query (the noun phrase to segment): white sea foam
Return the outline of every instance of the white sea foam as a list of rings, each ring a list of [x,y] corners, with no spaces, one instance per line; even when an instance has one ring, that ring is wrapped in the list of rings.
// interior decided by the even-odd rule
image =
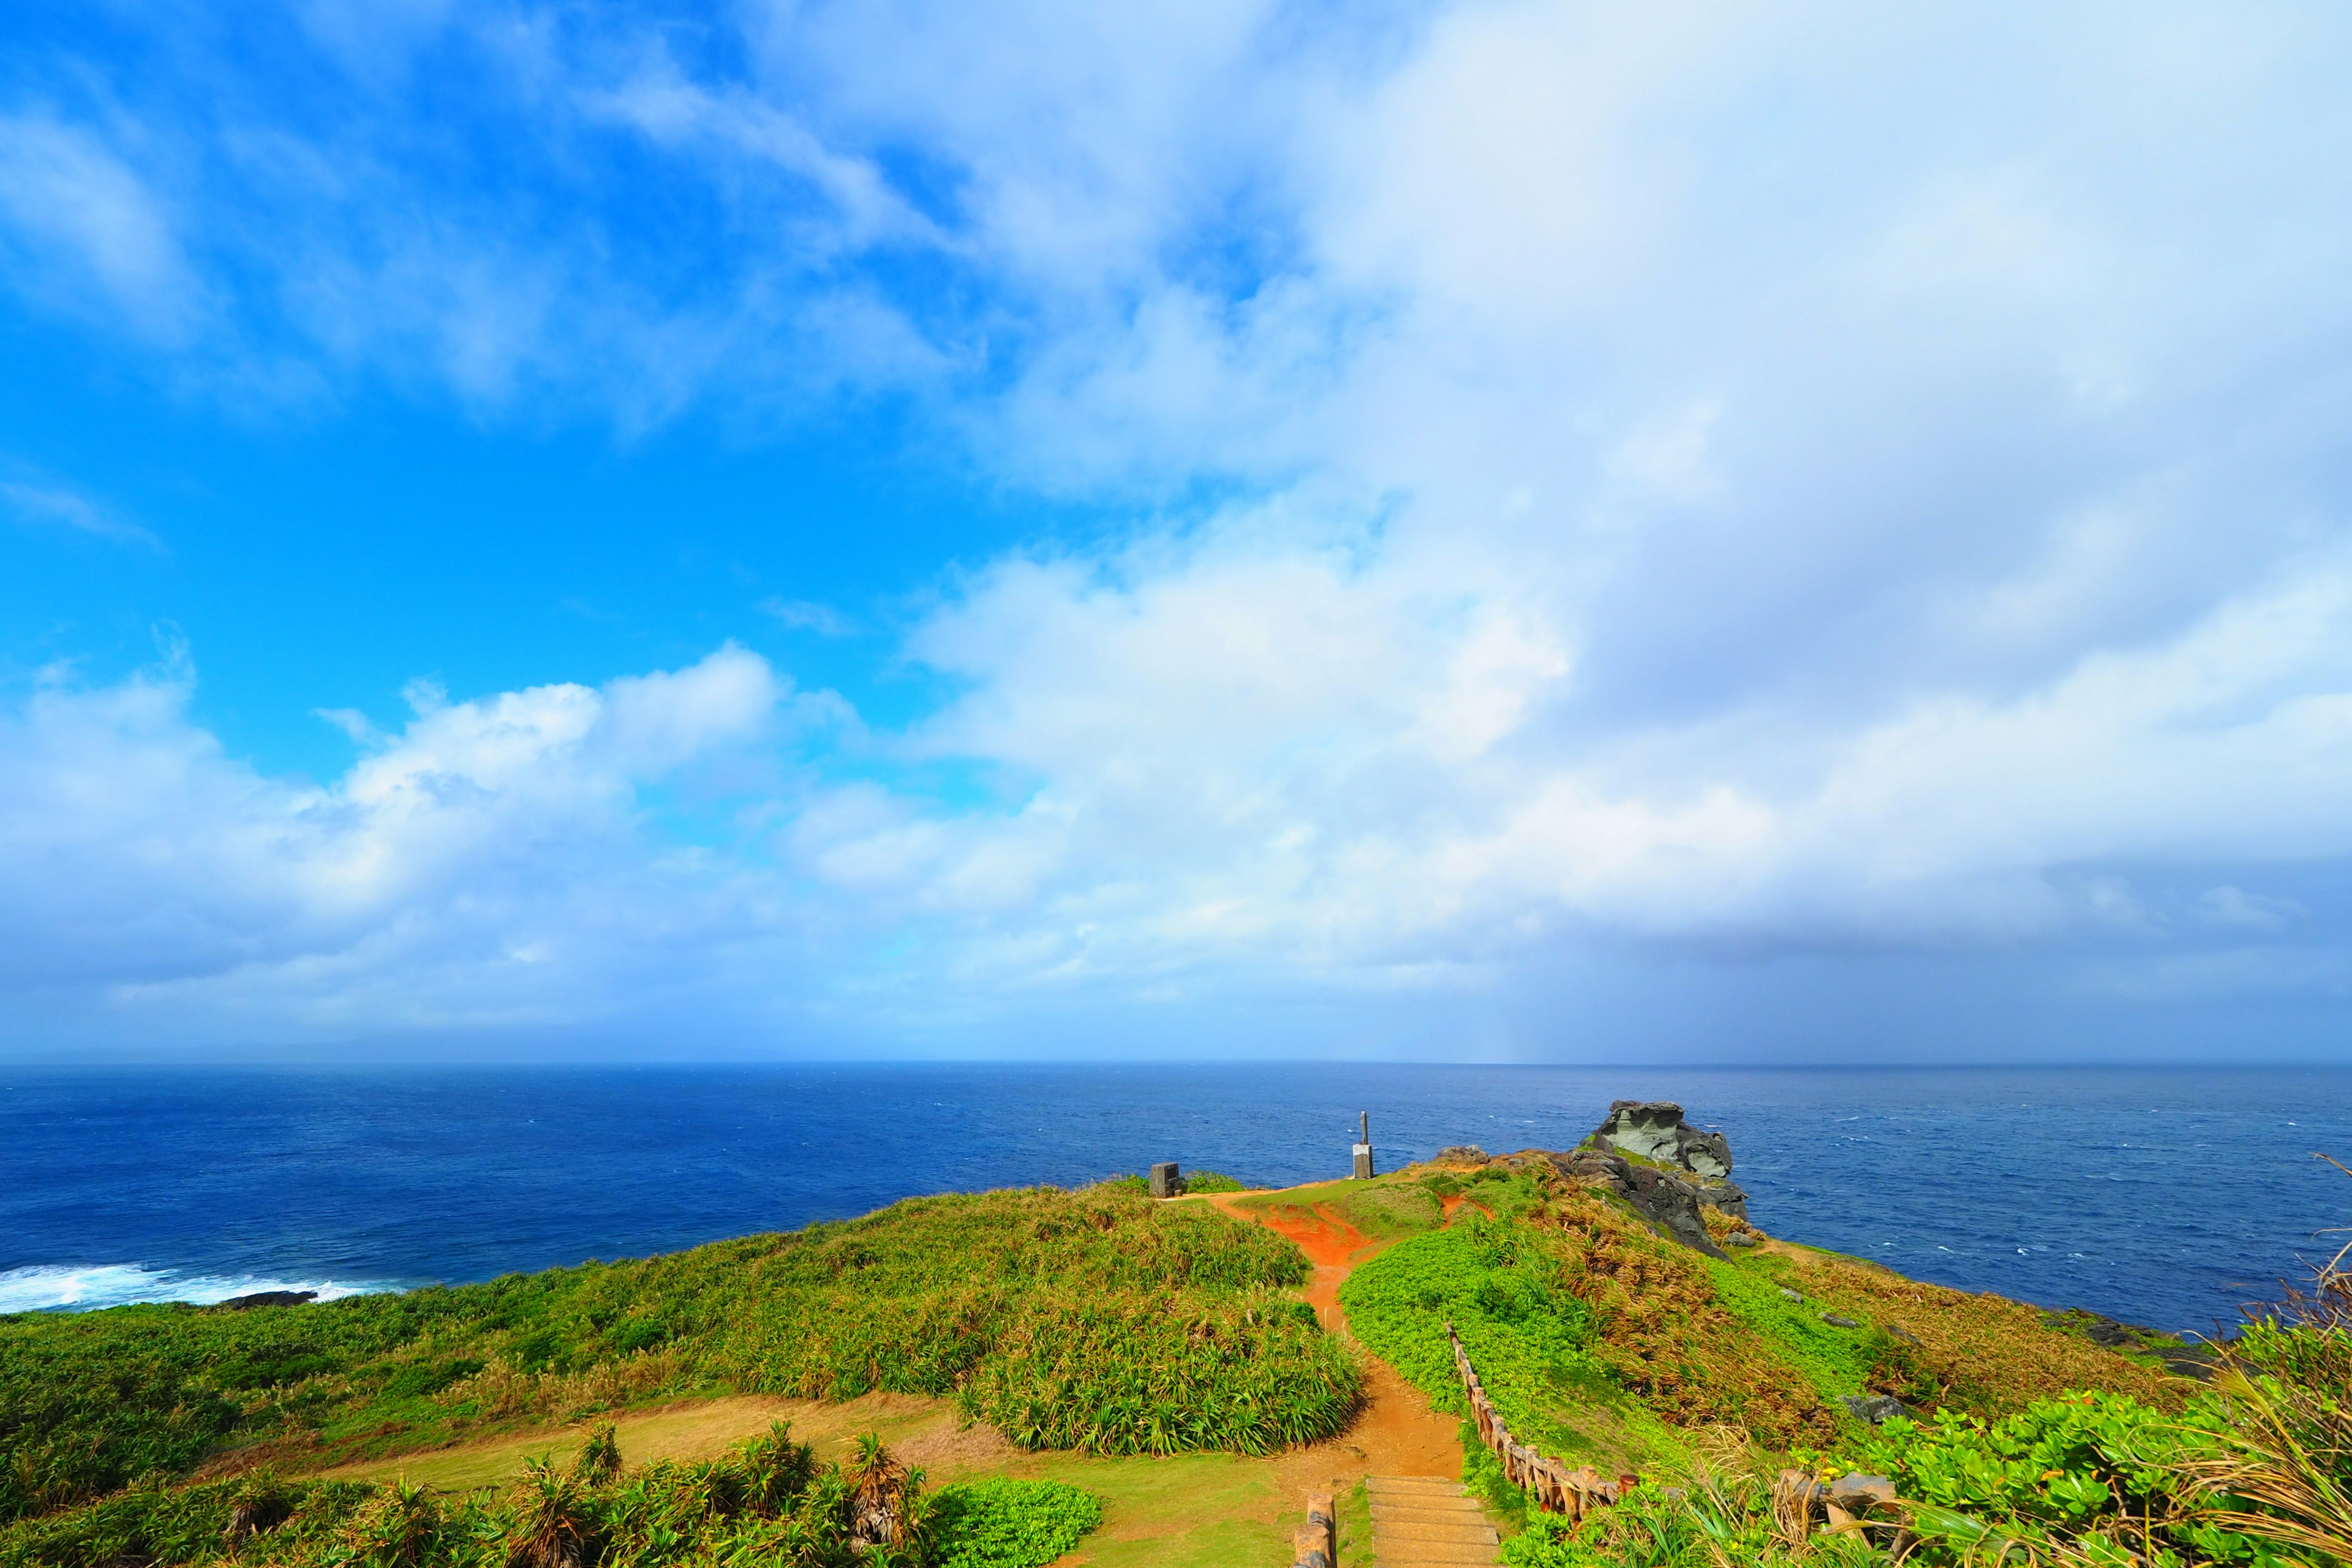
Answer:
[[[79,1266],[35,1266],[0,1272],[0,1313],[58,1310],[90,1310],[134,1303],[179,1302],[211,1304],[264,1291],[313,1291],[320,1301],[397,1289],[382,1283],[295,1280],[252,1275],[190,1275],[129,1263]]]

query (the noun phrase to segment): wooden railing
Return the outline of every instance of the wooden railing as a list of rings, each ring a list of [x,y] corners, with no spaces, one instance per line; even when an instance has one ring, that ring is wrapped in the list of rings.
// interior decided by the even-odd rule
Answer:
[[[1294,1537],[1294,1568],[1338,1568],[1338,1531],[1334,1497],[1326,1493],[1309,1497],[1307,1523],[1296,1531]]]
[[[1579,1521],[1597,1507],[1614,1503],[1638,1479],[1630,1475],[1604,1479],[1588,1465],[1571,1470],[1561,1461],[1517,1442],[1486,1393],[1450,1320],[1446,1325],[1456,1364],[1480,1438],[1498,1458],[1507,1479],[1526,1490],[1539,1509]]]

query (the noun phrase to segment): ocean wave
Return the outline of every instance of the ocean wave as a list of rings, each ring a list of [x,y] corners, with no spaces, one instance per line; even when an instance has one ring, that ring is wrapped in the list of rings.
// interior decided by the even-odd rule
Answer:
[[[0,1271],[0,1313],[47,1310],[86,1310],[137,1303],[183,1302],[205,1305],[266,1291],[312,1291],[320,1300],[394,1290],[398,1286],[372,1282],[341,1282],[330,1279],[291,1279],[258,1275],[193,1275],[134,1264],[37,1266]]]

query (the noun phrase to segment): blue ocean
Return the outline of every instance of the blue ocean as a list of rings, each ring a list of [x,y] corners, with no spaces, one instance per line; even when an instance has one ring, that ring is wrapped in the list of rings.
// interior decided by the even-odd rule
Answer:
[[[0,1310],[86,1309],[138,1300],[214,1300],[261,1289],[311,1289],[330,1296],[668,1251],[726,1237],[854,1215],[913,1194],[1096,1179],[1167,1159],[1276,1185],[1346,1174],[1360,1112],[1368,1112],[1383,1169],[1464,1142],[1496,1152],[1574,1144],[1618,1098],[1678,1100],[1693,1122],[1727,1133],[1756,1223],[1773,1234],[1875,1259],[1920,1279],[2182,1331],[2209,1332],[2342,1243],[2328,1229],[2352,1221],[2352,1181],[2314,1156],[2352,1157],[2352,1071],[2327,1069],[1759,1070],[1363,1065],[1129,1068],[907,1065],[323,1071],[0,1069]]]

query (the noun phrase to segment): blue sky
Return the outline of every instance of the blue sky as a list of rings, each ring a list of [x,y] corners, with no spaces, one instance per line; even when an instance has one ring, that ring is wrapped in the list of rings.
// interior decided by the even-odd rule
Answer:
[[[165,6],[32,4],[0,24],[0,1050],[18,1057],[1366,1056],[1739,1061],[2340,1058],[2352,968],[2352,133],[2347,23],[2330,7],[1614,8],[1582,5],[549,5],[398,0]]]

